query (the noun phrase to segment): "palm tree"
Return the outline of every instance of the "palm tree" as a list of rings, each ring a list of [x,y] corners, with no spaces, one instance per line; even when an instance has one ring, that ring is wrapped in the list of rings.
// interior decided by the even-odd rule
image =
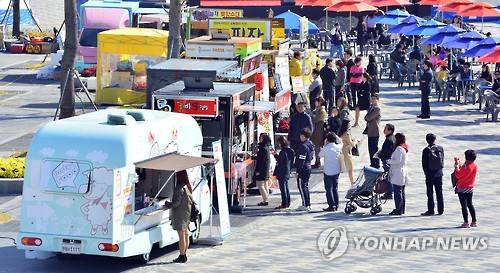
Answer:
[[[61,100],[60,119],[71,117],[75,115],[75,96],[73,72],[77,50],[77,15],[76,0],[64,0],[66,35],[64,45],[64,53],[61,62],[61,67],[64,75],[61,81]]]

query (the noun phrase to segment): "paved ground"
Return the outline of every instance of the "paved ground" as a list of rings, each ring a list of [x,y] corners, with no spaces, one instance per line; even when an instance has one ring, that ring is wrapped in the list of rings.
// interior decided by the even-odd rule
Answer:
[[[228,272],[257,270],[273,272],[324,271],[334,268],[338,270],[382,272],[389,271],[427,271],[454,272],[467,268],[467,272],[496,272],[500,265],[498,236],[500,229],[496,223],[500,191],[496,185],[496,174],[500,170],[497,163],[500,158],[500,125],[484,121],[484,115],[479,113],[475,106],[432,102],[433,118],[425,121],[414,119],[418,112],[418,91],[414,89],[406,90],[394,88],[394,84],[382,82],[383,121],[395,123],[398,132],[407,133],[410,149],[411,182],[407,190],[407,214],[398,218],[385,215],[394,207],[392,202],[384,203],[382,215],[370,216],[367,210],[360,209],[350,216],[342,212],[324,213],[320,211],[326,204],[319,174],[312,176],[317,186],[312,189],[313,213],[260,211],[245,215],[245,225],[235,227],[232,234],[223,245],[215,248],[195,247],[189,251],[189,265],[168,264],[176,255],[175,248],[154,251],[154,258],[148,267],[140,267],[115,259],[88,257],[79,257],[68,260],[52,259],[44,261],[24,260],[23,253],[9,246],[9,240],[1,240],[0,255],[5,258],[0,272],[67,272],[68,268],[73,272],[85,272],[99,269],[99,272],[168,272],[172,271],[185,272],[201,269],[205,272]],[[473,229],[459,229],[455,228],[461,221],[458,201],[450,186],[446,175],[444,181],[446,209],[445,215],[426,218],[418,215],[425,210],[425,189],[420,168],[420,151],[425,145],[424,135],[429,132],[437,134],[438,140],[446,149],[446,173],[451,172],[453,156],[461,156],[465,149],[476,149],[479,153],[478,162],[480,169],[475,197],[475,201],[480,227]],[[388,251],[384,250],[370,251],[353,249],[353,236],[415,236],[436,237],[445,236],[488,236],[488,249],[481,251],[450,250],[446,251]],[[347,229],[351,244],[344,256],[332,261],[324,261],[316,248],[316,239],[324,229],[343,226]],[[341,196],[344,196],[348,184],[346,176],[342,175],[340,182]],[[361,129],[354,129],[354,134],[361,138]],[[0,225],[0,231],[13,229],[5,225]],[[367,162],[366,152],[358,161]],[[0,236],[8,236],[13,234],[4,232]],[[357,168],[361,167],[363,163],[357,162]],[[279,199],[278,195],[273,195],[274,200]]]

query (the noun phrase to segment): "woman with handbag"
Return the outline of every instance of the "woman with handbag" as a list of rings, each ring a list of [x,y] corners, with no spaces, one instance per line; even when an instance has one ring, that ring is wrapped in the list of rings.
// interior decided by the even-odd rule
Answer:
[[[473,162],[475,162],[477,156],[475,150],[466,150],[465,155],[466,162],[461,166],[460,161],[458,158],[455,158],[455,166],[454,175],[457,181],[455,191],[458,195],[461,206],[462,214],[464,221],[460,228],[477,227],[477,223],[475,209],[472,200],[473,193],[477,171],[477,165]],[[471,214],[472,220],[469,226],[468,217],[469,212]]]
[[[170,217],[172,228],[177,231],[179,238],[179,257],[173,260],[174,263],[183,263],[187,262],[187,258],[186,253],[189,246],[189,234],[188,227],[191,220],[191,210],[193,205],[192,188],[186,171],[176,172],[176,182],[171,203],[167,201],[164,205],[166,209],[170,209]]]
[[[315,155],[315,163],[311,168],[315,169],[319,168],[321,164],[320,162],[319,153],[324,143],[325,129],[325,123],[328,117],[328,115],[325,106],[325,102],[324,98],[320,96],[316,98],[315,103],[315,108],[312,113],[314,126],[314,130],[312,134],[311,139],[314,145]]]
[[[342,121],[341,127],[339,131],[339,135],[342,140],[343,144],[342,148],[342,152],[345,164],[345,169],[348,174],[351,185],[354,184],[353,163],[352,157],[353,155],[353,149],[355,153],[357,150],[357,145],[359,141],[354,139],[351,134],[350,129],[350,120],[347,115]]]
[[[391,158],[387,162],[390,166],[389,173],[390,181],[393,186],[394,195],[395,209],[388,215],[403,215],[405,212],[405,187],[408,182],[408,169],[407,165],[408,159],[408,147],[406,143],[406,139],[405,135],[401,133],[397,133],[395,136],[396,141],[395,144],[395,149],[393,152]]]
[[[267,206],[268,204],[269,188],[270,168],[271,144],[271,140],[268,134],[262,133],[259,137],[259,141],[257,155],[251,158],[256,161],[255,165],[254,178],[256,182],[263,201],[257,204],[260,206]]]

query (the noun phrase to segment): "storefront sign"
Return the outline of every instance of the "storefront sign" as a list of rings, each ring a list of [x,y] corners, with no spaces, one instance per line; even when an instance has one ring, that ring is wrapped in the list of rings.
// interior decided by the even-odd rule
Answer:
[[[304,82],[302,77],[293,77],[291,78],[292,84],[292,88],[294,93],[304,93],[305,91]]]
[[[242,18],[243,16],[243,10],[241,9],[215,9],[201,8],[197,8],[192,11],[192,20],[195,21],[208,21],[209,18]]]
[[[255,72],[255,70],[259,68],[261,64],[262,60],[262,54],[258,54],[256,55],[252,55],[247,57],[243,60],[241,66],[242,64],[241,78],[244,79],[248,77]]]
[[[218,99],[177,99],[155,98],[155,109],[170,112],[174,112],[188,114],[192,116],[203,117],[214,117],[218,116]]]
[[[291,40],[287,39],[282,42],[279,43],[278,48],[278,55],[288,55],[290,47],[290,41]]]
[[[215,171],[217,192],[219,213],[220,229],[220,235],[221,239],[227,237],[231,232],[231,228],[230,224],[228,203],[227,196],[226,181],[224,172],[224,168],[222,152],[222,148],[221,141],[220,140],[212,142],[213,157],[217,160],[215,167]]]
[[[235,46],[231,44],[220,44],[216,43],[212,44],[208,44],[192,42],[188,42],[186,49],[186,57],[191,58],[214,58],[227,59],[231,59],[235,58],[236,54]]]
[[[287,91],[283,91],[275,95],[275,112],[279,112],[287,108],[291,105],[291,92]]]
[[[276,18],[272,19],[272,38],[284,38],[286,37],[285,30],[285,22],[283,18]]]
[[[246,19],[209,19],[209,31],[211,36],[213,31],[217,31],[220,30],[224,31],[228,31],[232,37],[261,38],[265,44],[271,44],[272,27],[272,23],[271,19],[254,19],[250,20]]]

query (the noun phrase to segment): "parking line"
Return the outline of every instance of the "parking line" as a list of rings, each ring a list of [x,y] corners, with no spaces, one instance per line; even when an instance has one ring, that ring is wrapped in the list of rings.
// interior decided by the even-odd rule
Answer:
[[[4,224],[9,222],[13,219],[12,218],[9,214],[5,213],[0,213],[0,224]]]

